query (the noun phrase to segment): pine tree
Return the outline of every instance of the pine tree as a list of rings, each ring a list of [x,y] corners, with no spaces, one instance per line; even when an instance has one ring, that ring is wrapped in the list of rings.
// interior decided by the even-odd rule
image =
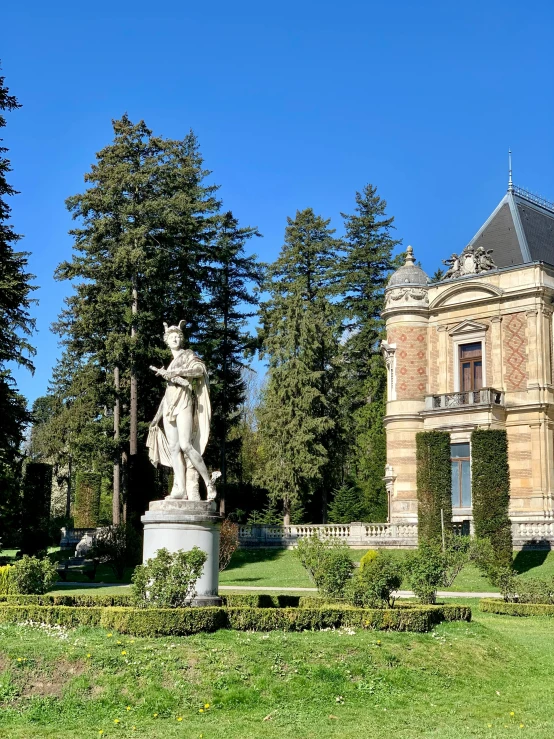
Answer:
[[[314,214],[312,208],[297,213],[294,220],[289,218],[285,236],[285,243],[277,260],[269,269],[265,287],[271,297],[262,307],[262,356],[266,357],[269,365],[268,378],[259,413],[259,434],[264,463],[260,481],[268,488],[271,500],[283,502],[285,526],[290,522],[290,513],[293,506],[316,496],[327,509],[325,498],[333,479],[333,459],[330,453],[331,441],[336,422],[337,400],[335,396],[339,371],[337,360],[340,327],[337,312],[330,299],[332,291],[331,268],[338,243],[328,221]]]
[[[240,452],[240,436],[232,433],[240,421],[240,407],[245,397],[245,386],[242,373],[245,366],[244,357],[254,349],[254,341],[246,329],[247,319],[256,314],[247,307],[258,304],[254,289],[260,285],[262,278],[262,268],[253,255],[247,256],[244,251],[245,243],[259,233],[252,227],[241,227],[231,212],[222,214],[218,224],[215,246],[216,261],[210,272],[208,281],[209,299],[206,325],[202,340],[203,355],[210,369],[210,389],[212,409],[212,423],[207,458],[214,457],[214,466],[218,466],[222,473],[222,483],[220,487],[220,513],[225,514],[225,492],[227,487],[229,466],[236,468]]]
[[[213,240],[219,203],[215,197],[216,187],[204,184],[209,171],[204,169],[196,138],[191,131],[183,140],[164,139],[153,135],[143,122],[134,125],[126,115],[113,123],[115,141],[97,154],[97,162],[84,177],[90,186],[85,192],[67,199],[67,207],[79,224],[71,233],[74,239],[74,259],[59,265],[56,275],[59,280],[72,280],[74,289],[56,327],[69,353],[79,358],[83,366],[93,364],[103,376],[104,388],[96,397],[99,418],[107,419],[109,405],[113,406],[115,418],[122,417],[113,431],[119,446],[114,456],[114,491],[118,489],[120,455],[130,463],[130,492],[137,512],[143,508],[148,492],[150,467],[142,464],[143,444],[139,442],[156,410],[161,388],[159,381],[148,368],[152,364],[163,363],[166,353],[160,338],[162,321],[173,323],[184,317],[187,321],[185,340],[189,343],[199,340],[206,314],[204,296],[209,268],[213,261]],[[107,403],[105,388],[110,390],[111,398]]]
[[[11,210],[5,198],[15,195],[17,191],[7,182],[7,175],[11,170],[6,147],[0,146],[0,417],[2,421],[2,432],[0,436],[0,489],[6,492],[0,505],[0,515],[3,527],[10,528],[10,516],[17,497],[17,483],[20,472],[20,449],[25,427],[29,419],[25,400],[18,392],[9,365],[15,363],[33,371],[32,358],[34,351],[28,339],[34,328],[34,322],[29,313],[31,301],[30,294],[35,288],[29,284],[33,276],[27,272],[27,253],[15,251],[14,246],[21,237],[9,222]],[[0,75],[0,128],[6,127],[6,120],[2,112],[15,110],[20,107],[16,98],[9,94],[4,77]]]
[[[355,197],[356,205],[354,215],[342,214],[345,226],[344,251],[336,266],[337,291],[343,313],[346,338],[343,345],[343,359],[347,390],[342,408],[342,422],[345,453],[345,474],[362,490],[367,504],[366,515],[381,521],[386,513],[386,493],[383,480],[385,461],[385,439],[383,423],[386,383],[379,345],[384,331],[384,323],[380,316],[384,306],[384,288],[395,263],[391,253],[400,242],[392,238],[393,218],[386,215],[386,202],[378,195],[376,186],[368,184]]]

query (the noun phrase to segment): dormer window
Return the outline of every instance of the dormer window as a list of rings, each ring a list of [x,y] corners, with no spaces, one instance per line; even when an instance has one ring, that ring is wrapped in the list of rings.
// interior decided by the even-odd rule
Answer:
[[[459,366],[460,388],[461,392],[477,391],[483,388],[483,376],[482,345],[481,341],[459,345]]]

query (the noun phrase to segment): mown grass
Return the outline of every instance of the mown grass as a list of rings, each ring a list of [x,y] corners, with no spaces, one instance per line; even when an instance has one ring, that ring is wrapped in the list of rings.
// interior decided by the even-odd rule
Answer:
[[[554,714],[551,697],[554,674],[554,631],[548,618],[521,619],[480,614],[475,608],[475,622],[444,624],[431,633],[421,635],[343,630],[320,632],[258,634],[225,631],[185,638],[146,639],[122,637],[97,629],[80,629],[68,632],[29,626],[0,626],[0,737],[13,739],[113,737],[232,739],[329,739],[366,737],[374,739],[392,735],[405,739],[424,737],[505,737],[523,734],[541,739],[554,735]]]

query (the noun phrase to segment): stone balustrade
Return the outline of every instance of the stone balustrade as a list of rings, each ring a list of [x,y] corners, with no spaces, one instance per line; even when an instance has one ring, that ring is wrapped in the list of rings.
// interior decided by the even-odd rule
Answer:
[[[349,524],[332,524],[276,526],[255,525],[251,526],[243,525],[239,527],[239,540],[242,547],[247,548],[256,548],[273,547],[292,548],[300,538],[309,537],[316,532],[321,538],[341,541],[353,548],[412,548],[417,546],[417,524],[409,523],[368,523],[354,522]]]
[[[431,395],[425,396],[425,410],[430,411],[444,409],[457,408],[471,406],[489,406],[493,405],[500,406],[504,406],[504,396],[503,392],[490,388],[483,388],[476,391],[468,391]]]

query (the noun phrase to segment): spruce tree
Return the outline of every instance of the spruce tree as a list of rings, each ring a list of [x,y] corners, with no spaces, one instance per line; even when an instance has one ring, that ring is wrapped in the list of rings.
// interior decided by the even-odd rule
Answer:
[[[262,307],[262,356],[268,359],[268,378],[259,412],[260,448],[265,462],[259,481],[267,487],[272,501],[282,502],[285,526],[290,523],[291,507],[317,497],[320,506],[327,508],[325,497],[333,484],[334,462],[330,450],[336,419],[339,366],[337,361],[340,326],[339,316],[331,300],[332,288],[331,268],[338,243],[328,221],[314,214],[312,208],[297,212],[295,220],[288,219],[284,245],[276,262],[270,266],[265,287],[271,297]]]
[[[192,132],[179,141],[154,136],[143,121],[133,124],[126,115],[113,123],[114,141],[97,154],[97,162],[85,176],[89,189],[68,199],[67,206],[79,225],[71,232],[74,239],[73,259],[58,266],[57,279],[72,281],[74,289],[56,327],[68,351],[81,359],[83,366],[93,363],[103,376],[104,389],[97,394],[98,417],[106,418],[109,404],[122,417],[119,426],[113,429],[119,446],[114,455],[114,472],[117,477],[120,454],[129,461],[129,485],[137,512],[143,508],[151,470],[138,456],[144,457],[143,434],[155,412],[162,388],[159,381],[149,369],[149,365],[164,363],[167,354],[161,338],[163,320],[172,324],[185,317],[187,344],[197,340],[205,318],[205,292],[208,270],[213,260],[213,240],[219,203],[215,197],[216,187],[204,183],[209,172],[204,169],[196,138]],[[111,401],[107,402],[105,389],[109,383]]]
[[[222,480],[219,488],[220,504],[220,513],[225,514],[225,494],[228,483],[228,471],[236,471],[240,459],[240,435],[232,433],[240,422],[240,408],[245,398],[245,384],[243,379],[244,359],[254,348],[254,340],[247,330],[247,319],[256,314],[247,306],[255,306],[258,301],[254,289],[260,285],[262,278],[262,268],[255,256],[245,254],[245,243],[259,233],[252,227],[241,227],[230,211],[220,217],[217,229],[214,254],[216,260],[209,273],[208,284],[209,297],[206,324],[202,339],[203,356],[210,370],[210,391],[212,410],[212,419],[210,441],[206,456],[208,461],[213,457],[213,462],[222,472]]]
[[[11,170],[6,147],[0,145],[0,417],[2,421],[2,432],[0,436],[0,487],[4,492],[0,506],[0,518],[3,528],[9,529],[15,522],[13,518],[17,497],[18,480],[20,473],[20,449],[25,427],[29,419],[25,400],[18,391],[9,366],[14,363],[33,371],[32,357],[34,352],[28,338],[34,329],[34,320],[30,318],[31,291],[35,289],[29,282],[34,277],[27,272],[27,252],[16,251],[14,247],[20,238],[9,221],[11,210],[6,199],[17,193],[7,180],[7,175]],[[4,77],[0,75],[0,128],[6,127],[6,119],[2,112],[16,110],[20,106],[15,96],[10,95]]]
[[[376,186],[369,184],[355,196],[356,207],[353,215],[343,214],[345,229],[342,254],[336,265],[336,288],[342,310],[345,330],[343,353],[346,392],[341,415],[344,434],[345,474],[363,490],[366,504],[365,513],[370,520],[385,520],[387,507],[385,487],[383,481],[385,462],[385,434],[383,424],[386,387],[384,368],[379,346],[384,334],[384,323],[380,316],[384,306],[384,290],[389,276],[395,265],[392,255],[393,250],[400,242],[391,237],[394,219],[386,215],[386,202],[378,195]]]

